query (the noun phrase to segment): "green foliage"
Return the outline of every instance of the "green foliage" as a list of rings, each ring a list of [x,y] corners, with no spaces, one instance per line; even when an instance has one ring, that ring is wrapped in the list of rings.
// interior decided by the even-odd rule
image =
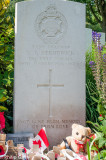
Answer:
[[[94,33],[94,41],[92,49],[92,54],[88,56],[90,57],[90,61],[94,63],[91,63],[92,72],[95,79],[96,92],[97,96],[95,96],[95,92],[93,90],[93,94],[91,94],[90,98],[92,99],[93,103],[97,105],[97,110],[100,116],[99,115],[98,120],[95,124],[95,122],[87,121],[87,123],[91,124],[93,129],[96,134],[97,137],[93,140],[92,141],[90,147],[88,145],[88,156],[91,152],[91,150],[97,151],[98,153],[94,158],[94,160],[105,160],[106,158],[106,149],[105,151],[106,143],[106,96],[106,90],[105,86],[106,82],[105,74],[106,70],[105,69],[106,63],[106,59],[103,58],[103,54],[105,53],[105,45],[102,52],[100,42],[100,35],[96,33]],[[91,160],[91,156],[90,155],[89,160]],[[97,147],[96,148],[94,144],[96,144]]]
[[[91,160],[90,153],[90,149],[88,141],[87,144],[87,148],[88,160]]]
[[[14,23],[15,11],[15,3],[20,2],[25,0],[13,0],[9,2],[11,3],[10,4],[8,8],[8,15],[12,16],[11,17],[12,23]]]
[[[5,112],[6,124],[5,132],[12,132],[13,120],[13,91],[14,73],[14,34],[15,10],[15,3],[18,2],[23,1],[21,0],[11,0],[13,1],[7,0],[0,0],[0,112],[4,111]]]
[[[86,4],[86,26],[87,28],[91,28],[92,30],[97,32],[101,32],[101,31],[106,33],[106,10],[105,12],[106,8],[106,0],[101,0],[103,1],[99,0],[91,0],[93,1],[89,0],[70,0],[68,1],[73,1],[82,3]]]
[[[13,91],[14,73],[14,25],[15,17],[15,3],[18,2],[23,1],[21,0],[11,0],[13,1],[7,0],[0,0],[0,112],[1,112],[5,111],[6,125],[5,132],[12,132],[12,128],[13,124],[12,120],[13,120]]]
[[[8,116],[12,117],[13,107],[13,88],[14,70],[14,24],[12,24],[10,15],[8,15],[8,9],[10,1],[8,0],[1,0],[0,3],[0,111],[5,111],[6,123],[7,124],[6,127],[5,131],[7,132],[9,131],[11,132],[10,128],[13,129],[9,126],[12,125],[12,121],[8,118]]]
[[[92,98],[93,97],[96,99],[98,99],[99,96],[98,93],[95,80],[94,81],[94,76],[93,76],[91,68],[89,66],[89,61],[93,60],[94,59],[94,55],[93,50],[92,48],[92,53],[90,52],[91,53],[87,52],[86,55],[86,119],[87,121],[91,121],[92,120],[93,122],[97,122],[98,120],[98,115],[99,115],[97,111],[97,102],[94,102]],[[88,123],[89,127],[91,127],[90,123],[89,125]]]
[[[95,132],[97,137],[93,140],[90,146],[90,151],[93,150],[98,152],[96,156],[95,155],[94,160],[102,160],[106,158],[106,149],[105,151],[106,143],[106,116],[102,117],[104,116],[99,116],[98,120],[99,118],[99,123],[94,123],[89,121],[88,123],[91,123],[94,129],[94,133]],[[96,147],[93,146],[94,143],[98,146]]]
[[[86,28],[90,28],[94,31],[98,32],[102,32],[102,29],[99,23],[95,24],[92,24],[89,22],[90,23],[86,22]],[[86,21],[87,21],[87,20],[86,19]]]

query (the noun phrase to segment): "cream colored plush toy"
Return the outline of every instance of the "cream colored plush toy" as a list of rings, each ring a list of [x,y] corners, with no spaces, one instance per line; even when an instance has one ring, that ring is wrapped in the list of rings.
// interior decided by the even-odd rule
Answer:
[[[81,125],[77,124],[73,124],[72,127],[72,136],[65,137],[67,138],[58,146],[62,149],[70,148],[71,149],[76,153],[84,152],[85,154],[87,151],[87,139],[91,133],[91,129],[89,127],[85,127]]]

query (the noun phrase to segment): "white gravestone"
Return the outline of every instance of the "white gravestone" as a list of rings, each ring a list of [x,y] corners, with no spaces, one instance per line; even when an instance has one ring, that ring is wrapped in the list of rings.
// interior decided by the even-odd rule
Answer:
[[[86,51],[90,52],[89,51],[91,52],[92,50],[92,29],[86,28]]]
[[[38,0],[33,1],[21,2],[16,4],[16,15],[15,38],[15,86],[14,119],[14,132],[32,132],[37,134],[40,129],[45,125],[50,146],[59,144],[65,136],[71,135],[71,127],[73,123],[79,123],[85,125],[85,5],[80,3],[68,2],[62,1]]]
[[[101,32],[98,32],[101,34],[101,38],[100,39],[101,45],[105,45],[105,33]]]

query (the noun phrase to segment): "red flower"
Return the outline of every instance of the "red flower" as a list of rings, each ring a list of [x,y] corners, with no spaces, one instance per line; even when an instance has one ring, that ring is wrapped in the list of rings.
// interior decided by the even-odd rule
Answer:
[[[4,129],[5,127],[5,121],[4,112],[0,112],[0,130]]]
[[[5,154],[4,150],[2,146],[0,146],[0,155],[4,155]]]

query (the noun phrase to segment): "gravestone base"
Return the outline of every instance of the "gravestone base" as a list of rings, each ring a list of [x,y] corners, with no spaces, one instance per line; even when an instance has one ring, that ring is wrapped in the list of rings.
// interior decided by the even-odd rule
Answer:
[[[23,145],[27,148],[29,148],[29,138],[33,138],[33,133],[16,133],[14,134],[7,134],[6,137],[6,141],[10,140],[14,140],[13,141],[14,146],[17,146],[17,144],[25,144]]]

